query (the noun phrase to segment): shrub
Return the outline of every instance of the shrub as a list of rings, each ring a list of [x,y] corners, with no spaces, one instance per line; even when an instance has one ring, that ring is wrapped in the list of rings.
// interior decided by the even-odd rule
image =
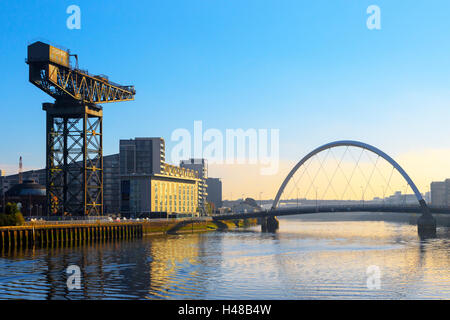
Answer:
[[[5,207],[5,211],[4,213],[8,215],[10,214],[14,214],[19,212],[20,214],[20,211],[17,204],[15,203],[8,202]]]
[[[8,203],[5,207],[5,213],[1,214],[0,215],[0,226],[16,226],[23,225],[25,221],[22,214],[20,212],[18,208],[16,203]]]
[[[22,212],[18,212],[14,214],[15,225],[18,226],[23,225],[25,222],[25,220],[22,214],[20,213]]]

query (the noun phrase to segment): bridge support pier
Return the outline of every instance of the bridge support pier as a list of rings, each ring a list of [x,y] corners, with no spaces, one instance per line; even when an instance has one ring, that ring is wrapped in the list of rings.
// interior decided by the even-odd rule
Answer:
[[[419,237],[435,237],[436,235],[436,220],[431,214],[424,200],[419,201],[422,209],[422,215],[417,221]]]
[[[272,217],[261,218],[261,228],[262,232],[277,232],[275,231],[279,229],[279,223],[278,219],[274,216],[270,216]]]
[[[418,227],[418,232],[420,237],[435,237],[436,235],[436,221],[434,217],[430,214],[422,214],[422,216],[418,219],[417,223]]]

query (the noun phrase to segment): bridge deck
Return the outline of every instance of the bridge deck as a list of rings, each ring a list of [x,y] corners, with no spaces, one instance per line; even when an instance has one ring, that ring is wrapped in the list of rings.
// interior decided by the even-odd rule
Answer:
[[[305,214],[337,212],[389,212],[412,213],[420,214],[422,210],[420,206],[394,206],[362,205],[360,206],[306,206],[291,208],[279,208],[275,210],[270,210],[257,212],[230,214],[217,216],[213,216],[213,220],[226,220],[241,219],[277,216],[296,215]],[[433,214],[450,214],[450,208],[433,207],[429,207],[430,212]]]

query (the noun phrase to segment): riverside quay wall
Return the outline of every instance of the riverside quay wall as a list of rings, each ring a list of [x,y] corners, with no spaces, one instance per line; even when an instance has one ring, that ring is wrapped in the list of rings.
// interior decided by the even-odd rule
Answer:
[[[182,233],[203,232],[217,230],[223,230],[256,225],[257,223],[256,219],[220,221],[214,221],[210,218],[196,219],[184,218],[186,219],[163,219],[143,221],[123,222],[56,223],[31,223],[21,226],[16,226],[0,227],[0,248],[21,247],[33,247],[64,246],[74,244],[113,240],[124,240],[141,238],[146,235],[153,235]]]

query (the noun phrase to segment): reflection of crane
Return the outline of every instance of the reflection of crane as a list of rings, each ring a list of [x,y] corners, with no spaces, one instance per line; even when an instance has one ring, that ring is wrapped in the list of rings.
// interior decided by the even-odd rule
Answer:
[[[104,103],[134,100],[135,91],[133,86],[122,86],[109,81],[105,75],[94,76],[78,68],[78,56],[41,42],[36,42],[28,46],[29,81],[55,99],[55,103],[44,103],[43,107],[47,115],[47,129],[46,133],[47,147],[46,157],[47,185],[47,199],[48,211],[57,214],[68,213],[74,215],[101,215],[103,211],[103,193],[102,120],[103,116],[102,107],[96,104]],[[70,56],[74,56],[77,64],[74,68],[70,65]]]

